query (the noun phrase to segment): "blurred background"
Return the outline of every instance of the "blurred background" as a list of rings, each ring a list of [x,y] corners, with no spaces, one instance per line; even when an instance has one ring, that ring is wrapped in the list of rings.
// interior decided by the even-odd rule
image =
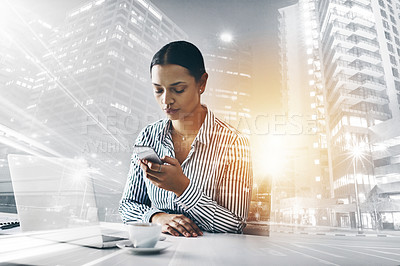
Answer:
[[[154,53],[169,41],[188,40],[197,45],[204,55],[209,81],[202,101],[218,116],[248,136],[251,142],[254,173],[254,183],[249,220],[251,225],[268,229],[268,225],[298,227],[345,228],[363,230],[400,230],[400,81],[398,69],[400,54],[400,45],[398,29],[400,6],[399,0],[343,0],[327,1],[309,0],[189,1],[167,0],[107,0],[85,1],[16,0],[1,2],[0,13],[0,171],[0,212],[16,213],[16,208],[7,158],[7,154],[26,154],[83,160],[89,163],[94,183],[99,214],[102,221],[119,221],[118,205],[126,179],[135,138],[144,126],[164,117],[153,97],[149,73],[149,64]]]

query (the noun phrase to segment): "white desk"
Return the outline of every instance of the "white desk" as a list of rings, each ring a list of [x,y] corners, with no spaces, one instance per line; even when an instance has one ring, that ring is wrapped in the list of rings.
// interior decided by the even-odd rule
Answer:
[[[4,262],[34,265],[150,265],[208,265],[258,265],[267,263],[266,254],[262,249],[268,241],[268,237],[244,235],[226,234],[215,234],[205,233],[204,236],[196,238],[174,237],[167,235],[166,241],[172,242],[172,246],[166,250],[158,254],[144,255],[136,255],[124,250],[118,248],[106,249],[98,249],[80,246],[64,243],[56,243],[46,240],[40,239],[35,236],[31,236],[23,234],[0,236],[0,263]]]

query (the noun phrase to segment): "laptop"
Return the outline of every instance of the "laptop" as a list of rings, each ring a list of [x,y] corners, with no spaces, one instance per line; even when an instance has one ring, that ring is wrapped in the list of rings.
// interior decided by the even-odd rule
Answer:
[[[99,222],[92,174],[92,170],[84,159],[73,159],[9,154],[8,159],[12,183],[21,231],[32,233],[36,236],[58,242],[64,242],[86,246],[100,248],[114,247],[120,241],[127,239],[127,232],[116,229],[107,229],[101,226]]]

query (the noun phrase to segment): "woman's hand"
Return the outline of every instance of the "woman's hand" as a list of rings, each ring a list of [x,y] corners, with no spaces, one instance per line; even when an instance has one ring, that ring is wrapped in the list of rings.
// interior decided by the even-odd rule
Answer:
[[[143,170],[146,177],[155,185],[160,188],[170,191],[174,192],[178,197],[183,193],[191,181],[184,175],[180,164],[178,160],[174,158],[168,156],[164,156],[161,160],[166,164],[161,165],[145,160],[139,161],[140,165]]]
[[[151,223],[158,223],[162,225],[162,232],[172,234],[170,235],[177,236],[182,235],[186,237],[195,237],[203,235],[202,231],[198,227],[194,222],[185,216],[180,214],[155,213],[151,218]]]

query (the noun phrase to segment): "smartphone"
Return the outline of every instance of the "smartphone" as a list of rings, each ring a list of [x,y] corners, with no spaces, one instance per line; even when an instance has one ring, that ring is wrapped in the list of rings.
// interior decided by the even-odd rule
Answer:
[[[146,146],[135,145],[134,148],[134,152],[138,155],[139,159],[143,160],[144,159],[154,163],[160,164],[162,165],[163,163],[157,154],[152,147]]]

